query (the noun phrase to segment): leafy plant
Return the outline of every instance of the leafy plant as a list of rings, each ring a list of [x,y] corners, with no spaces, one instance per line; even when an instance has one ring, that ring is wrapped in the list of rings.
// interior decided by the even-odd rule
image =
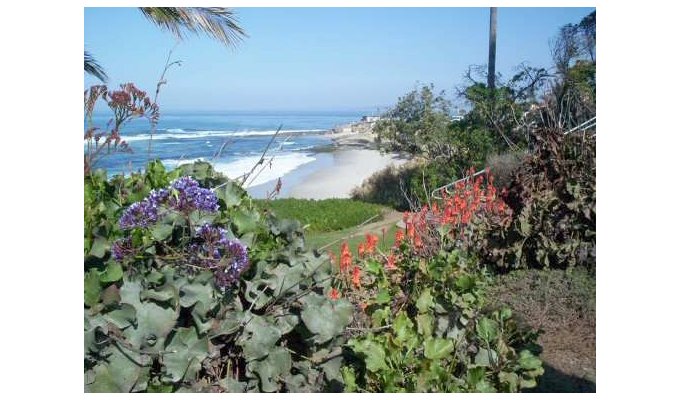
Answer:
[[[554,130],[539,130],[533,135],[537,145],[534,153],[526,158],[509,187],[505,200],[514,213],[512,223],[502,229],[491,231],[481,246],[483,256],[502,270],[521,268],[552,268],[565,269],[569,267],[582,266],[595,270],[595,229],[596,225],[595,194],[595,138],[589,134],[573,134],[565,136],[562,132]]]
[[[418,254],[425,257],[433,255],[440,251],[458,248],[472,251],[476,251],[479,241],[485,237],[488,232],[509,224],[511,211],[500,197],[494,185],[494,178],[488,170],[475,177],[475,171],[471,167],[464,180],[460,180],[453,186],[441,192],[442,199],[438,201],[433,200],[431,204],[425,205],[418,211],[404,213],[404,222],[406,226],[406,236]]]
[[[359,333],[349,340],[348,345],[353,352],[354,362],[344,369],[345,381],[354,382],[355,389],[373,392],[460,392],[499,391],[514,392],[535,386],[537,377],[543,373],[541,362],[532,352],[536,334],[521,332],[512,319],[510,310],[504,309],[489,313],[484,311],[486,277],[476,266],[474,261],[458,251],[442,252],[428,261],[417,256],[406,242],[402,241],[398,251],[390,255],[384,265],[371,256],[365,259],[359,273],[352,269],[352,285],[345,285],[345,295],[359,303],[366,314],[358,318],[362,323],[357,329]]]
[[[103,173],[86,177],[85,217],[86,225],[85,262],[85,391],[123,392],[134,391],[307,391],[341,390],[343,383],[339,357],[345,328],[352,320],[352,306],[345,300],[332,300],[326,296],[330,289],[331,269],[327,259],[305,251],[303,238],[299,223],[261,214],[240,186],[214,172],[207,162],[187,165],[169,173],[156,161],[148,165],[145,173],[106,180]],[[212,191],[204,187],[209,182],[217,185]]]
[[[348,357],[348,365],[343,370],[347,391],[392,392],[436,392],[517,391],[535,386],[537,377],[543,373],[541,362],[536,356],[536,333],[519,330],[509,309],[485,311],[488,277],[475,258],[461,249],[458,229],[465,229],[476,211],[472,203],[464,205],[459,200],[444,212],[423,210],[421,214],[406,214],[407,232],[397,231],[394,248],[384,254],[376,246],[378,237],[367,234],[365,242],[358,245],[356,259],[347,244],[343,245],[337,265],[337,275],[330,297],[348,299],[362,311],[357,315],[351,328],[353,336],[347,344],[352,352]],[[470,200],[477,198],[470,192]],[[495,206],[489,202],[489,210]]]

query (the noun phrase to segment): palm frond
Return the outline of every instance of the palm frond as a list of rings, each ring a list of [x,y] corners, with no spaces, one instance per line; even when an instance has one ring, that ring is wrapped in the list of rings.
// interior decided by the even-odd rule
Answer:
[[[169,31],[179,39],[184,39],[184,31],[188,31],[195,34],[203,33],[215,39],[228,46],[233,46],[247,36],[245,32],[238,24],[234,11],[230,8],[220,7],[141,7],[140,9],[144,16],[152,22],[160,27]]]
[[[100,81],[105,82],[108,80],[108,76],[104,70],[94,58],[91,54],[84,50],[84,71],[100,80]]]

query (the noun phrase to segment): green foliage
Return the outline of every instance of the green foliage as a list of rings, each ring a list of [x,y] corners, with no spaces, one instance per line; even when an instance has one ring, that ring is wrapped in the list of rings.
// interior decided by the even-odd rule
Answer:
[[[534,153],[525,160],[510,186],[505,200],[513,210],[513,222],[506,228],[490,232],[479,253],[503,270],[522,268],[552,268],[565,269],[570,267],[581,266],[595,270],[595,229],[596,225],[595,194],[595,138],[588,134],[582,135],[577,133],[565,136],[561,131],[542,130],[535,134],[536,149]]]
[[[397,270],[373,269],[368,267],[371,261],[365,263],[368,285],[364,290],[368,293],[380,293],[368,301],[365,311],[367,316],[363,333],[349,340],[348,345],[359,361],[345,372],[361,389],[371,392],[515,392],[536,386],[536,378],[543,374],[542,362],[534,355],[536,334],[519,330],[509,309],[485,311],[485,289],[489,278],[476,267],[475,260],[456,250],[440,253],[428,261],[420,258],[403,242],[399,250]],[[382,293],[387,293],[392,300],[386,303],[381,298]]]
[[[412,183],[421,176],[420,172],[424,163],[410,162],[397,167],[391,165],[382,170],[378,171],[363,181],[361,185],[352,189],[352,198],[360,201],[384,205],[394,208],[401,211],[409,210],[412,206],[409,202]]]
[[[446,138],[448,129],[451,119],[449,114],[450,102],[444,98],[444,91],[437,95],[434,92],[434,86],[430,85],[417,88],[400,98],[395,106],[384,115],[382,119],[377,122],[372,131],[377,134],[377,140],[385,148],[391,151],[404,151],[415,154],[428,154],[431,158],[449,148]]]
[[[516,73],[508,80],[499,79],[495,88],[489,88],[486,84],[486,71],[478,67],[470,67],[466,75],[468,85],[460,91],[460,95],[470,104],[471,109],[461,123],[471,128],[484,129],[491,133],[495,150],[498,152],[526,147],[528,143],[527,133],[531,126],[531,122],[526,120],[525,116],[536,104],[548,85],[550,74],[543,68],[536,68],[521,63],[516,69]]]
[[[298,223],[262,214],[240,186],[214,172],[208,163],[195,163],[167,173],[158,161],[147,166],[145,173],[107,180],[103,171],[85,177],[85,331],[85,391],[93,392],[244,391],[256,392],[337,390],[343,383],[340,358],[345,328],[352,319],[352,306],[345,300],[331,301],[327,296],[331,273],[328,261],[305,250],[303,234]],[[214,215],[192,214],[186,219],[168,216],[152,227],[132,229],[131,241],[140,249],[137,255],[120,263],[113,261],[110,251],[113,241],[123,236],[116,222],[127,206],[142,199],[153,189],[164,187],[175,178],[190,174],[203,186],[220,186],[216,191],[221,210]],[[210,270],[197,271],[173,257],[189,233],[191,226],[208,220],[249,246],[250,267],[234,287],[223,292],[216,287]]]
[[[253,201],[264,211],[271,211],[280,219],[298,220],[305,227],[306,231],[311,233],[336,231],[358,225],[372,218],[372,223],[382,219],[383,207],[359,201],[347,199],[336,199],[314,200],[296,199],[257,200]]]
[[[368,179],[359,189],[354,191],[353,198],[391,206],[400,210],[416,208],[421,204],[427,203],[431,191],[456,179],[471,167],[483,169],[486,156],[504,144],[499,136],[481,120],[484,112],[483,106],[491,104],[488,100],[488,93],[482,85],[474,85],[467,89],[467,98],[476,105],[473,111],[464,121],[453,122],[449,113],[450,105],[443,91],[437,96],[433,95],[434,87],[430,85],[421,87],[400,98],[394,108],[387,112],[374,128],[379,146],[388,151],[405,151],[422,158],[422,162],[418,162],[398,169],[394,168],[378,172]],[[507,100],[505,107],[500,100],[496,106],[506,111],[511,109],[512,100]],[[503,90],[499,89],[499,98],[510,99],[509,96],[502,97]],[[506,115],[507,120],[512,120],[512,115]]]

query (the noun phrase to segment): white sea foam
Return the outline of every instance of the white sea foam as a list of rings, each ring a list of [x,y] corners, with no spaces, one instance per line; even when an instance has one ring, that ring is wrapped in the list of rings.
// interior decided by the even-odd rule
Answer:
[[[163,133],[156,133],[153,137],[154,140],[162,140],[171,139],[182,140],[212,137],[232,137],[255,136],[270,136],[275,134],[277,130],[253,131],[235,131],[213,130],[205,130],[188,132],[181,129],[169,129]],[[149,140],[150,135],[146,134],[140,135],[123,135],[121,138],[127,142]],[[310,129],[306,130],[281,130],[279,134],[297,134],[311,132],[323,132],[326,130],[320,129]]]
[[[258,166],[255,171],[248,180],[247,186],[254,186],[273,181],[279,178],[301,166],[310,162],[315,161],[316,158],[306,153],[282,153],[275,156],[270,166],[267,162],[264,166]],[[250,171],[259,160],[261,156],[248,156],[228,162],[216,162],[210,161],[216,171],[220,172],[233,179],[237,178]],[[175,168],[181,165],[195,162],[196,161],[208,161],[201,158],[193,159],[167,159],[162,161],[165,166],[169,168]]]

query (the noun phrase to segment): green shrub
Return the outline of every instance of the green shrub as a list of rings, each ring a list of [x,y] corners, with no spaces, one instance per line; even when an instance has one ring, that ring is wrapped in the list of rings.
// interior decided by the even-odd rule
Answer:
[[[382,119],[376,122],[373,131],[377,136],[377,142],[391,151],[404,151],[413,154],[426,154],[432,158],[444,151],[448,151],[449,147],[446,140],[448,126],[451,120],[450,115],[450,102],[446,99],[443,91],[438,94],[434,93],[434,87],[431,83],[429,86],[423,85],[400,97],[396,105],[385,113]]]
[[[351,321],[353,308],[345,299],[331,302],[327,296],[331,275],[328,259],[305,251],[302,229],[297,221],[282,221],[262,214],[240,186],[214,172],[208,163],[195,163],[167,173],[158,160],[148,166],[145,173],[107,180],[104,173],[85,176],[85,212],[84,339],[85,392],[104,392],[226,391],[230,392],[325,391],[342,390],[341,357],[345,328]],[[208,183],[220,185],[214,192],[220,209],[215,211],[207,207],[191,211],[180,205],[183,193],[174,182],[160,209],[169,209],[161,217],[149,219],[146,213],[134,213],[141,208],[131,204],[140,201],[151,211],[150,199],[159,194],[150,190],[164,188],[178,177],[190,175],[204,188]],[[214,245],[196,228],[208,224],[227,238],[247,247],[248,267],[231,280],[221,274],[243,266],[243,260],[224,250],[232,248],[219,244],[217,256],[213,256]],[[117,223],[131,216],[144,224]],[[212,197],[201,191],[200,199],[209,203]]]
[[[398,249],[390,254],[384,267],[382,256],[369,256],[363,260],[358,279],[345,287],[344,296],[364,305],[365,314],[356,318],[355,335],[347,342],[352,351],[349,365],[343,368],[347,391],[390,392],[515,392],[536,386],[538,377],[543,373],[542,362],[536,355],[536,333],[518,328],[508,308],[485,311],[488,278],[479,267],[476,260],[457,250],[445,250],[428,259],[420,257],[408,243],[402,242]]]
[[[536,387],[538,377],[543,374],[542,364],[537,355],[536,332],[519,327],[508,308],[493,309],[487,306],[486,288],[490,280],[474,253],[466,253],[465,248],[475,249],[477,237],[506,223],[509,218],[507,207],[496,196],[491,177],[485,185],[481,176],[455,188],[462,193],[403,215],[407,231],[396,231],[393,249],[378,248],[379,237],[367,234],[365,243],[358,243],[357,250],[358,258],[354,258],[349,245],[345,243],[341,248],[335,285],[336,295],[348,298],[363,311],[356,316],[351,328],[354,335],[347,345],[353,350],[343,371],[347,391],[390,392],[514,392]]]
[[[353,199],[371,203],[385,205],[401,211],[407,210],[411,208],[411,202],[412,192],[410,187],[416,176],[420,176],[420,165],[423,161],[415,161],[396,167],[391,165],[373,174],[368,178],[363,181],[361,185],[353,189],[351,194]]]

